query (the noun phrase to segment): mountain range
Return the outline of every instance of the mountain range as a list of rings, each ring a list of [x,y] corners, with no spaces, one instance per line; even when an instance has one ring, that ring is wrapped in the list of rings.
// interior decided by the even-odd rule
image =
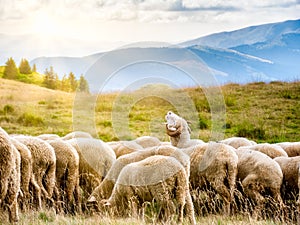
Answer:
[[[51,66],[61,76],[72,71],[78,76],[87,74],[89,83],[94,82],[98,82],[98,84],[92,84],[93,87],[99,86],[99,82],[105,83],[107,89],[123,89],[131,83],[136,82],[140,79],[144,79],[148,77],[158,77],[167,81],[173,82],[175,86],[193,86],[192,78],[182,69],[197,57],[199,61],[204,65],[220,84],[231,82],[240,83],[244,83],[260,81],[268,82],[277,80],[284,81],[292,81],[300,78],[300,19],[248,27],[234,31],[217,33],[184,42],[174,46],[155,47],[141,46],[133,48],[121,49],[97,53],[92,55],[81,57],[39,57],[30,61],[31,65],[36,64],[38,71],[43,71]],[[100,81],[94,78],[100,76],[106,76],[106,81],[104,78]],[[105,67],[112,67],[115,70],[110,70]],[[89,81],[89,76],[93,78]]]

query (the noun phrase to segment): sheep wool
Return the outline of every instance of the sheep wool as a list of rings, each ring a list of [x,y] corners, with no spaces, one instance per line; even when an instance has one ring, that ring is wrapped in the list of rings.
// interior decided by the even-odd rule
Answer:
[[[76,131],[72,132],[68,134],[61,138],[64,140],[69,140],[75,138],[93,138],[91,134],[87,132],[79,131]]]
[[[265,143],[261,143],[263,144],[257,144],[250,146],[245,146],[238,148],[238,150],[242,148],[252,149],[253,150],[258,151],[267,155],[271,158],[273,159],[274,158],[282,156],[287,157],[288,157],[288,155],[284,150],[284,149],[279,146],[280,145]]]
[[[143,137],[139,137],[135,139],[135,141],[136,143],[144,148],[152,147],[156,146],[160,146],[161,144],[160,140],[158,138],[150,136],[141,136]]]
[[[12,143],[8,134],[0,126],[0,176],[1,180],[0,191],[0,207],[2,210],[5,209],[5,205],[9,206],[8,207],[9,221],[12,222],[16,222],[19,220],[17,200],[20,188],[20,154],[17,150]]]
[[[220,142],[231,146],[237,149],[240,147],[245,146],[251,146],[257,144],[254,141],[250,140],[246,139],[248,138],[240,137],[231,137],[226,139],[225,139],[221,141]]]
[[[129,164],[122,169],[119,176],[111,196],[108,201],[108,204],[117,208],[119,214],[125,211],[123,207],[128,208],[128,201],[133,201],[133,204],[140,205],[147,201],[151,202],[155,199],[164,212],[163,219],[165,220],[169,219],[172,214],[173,216],[177,207],[179,214],[178,218],[179,222],[182,222],[184,208],[187,196],[189,193],[188,180],[185,169],[183,167],[175,158],[167,156],[156,155],[147,158],[141,161]],[[194,210],[189,208],[192,211],[188,211],[187,214],[192,224],[195,224]]]
[[[36,137],[26,136],[14,136],[14,138],[22,143],[27,146],[30,151],[32,155],[33,163],[32,167],[34,176],[37,184],[39,186],[41,193],[37,190],[36,196],[39,203],[43,196],[44,198],[44,203],[47,199],[52,201],[52,197],[55,186],[55,182],[56,160],[55,152],[52,146],[46,142]],[[39,195],[42,194],[42,196]]]

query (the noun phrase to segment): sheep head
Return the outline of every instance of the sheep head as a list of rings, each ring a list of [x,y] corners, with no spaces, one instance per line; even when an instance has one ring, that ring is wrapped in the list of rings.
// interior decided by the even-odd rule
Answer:
[[[174,137],[178,136],[182,133],[183,127],[183,119],[174,113],[170,111],[166,114],[165,118],[167,122],[166,123],[166,131],[169,136]]]

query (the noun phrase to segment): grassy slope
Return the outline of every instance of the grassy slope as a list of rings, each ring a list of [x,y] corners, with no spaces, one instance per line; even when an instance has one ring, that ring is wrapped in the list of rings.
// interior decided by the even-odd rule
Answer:
[[[84,109],[73,120],[83,124],[81,129],[87,128],[86,123],[93,123],[100,138],[106,141],[121,139],[129,139],[144,135],[154,135],[165,141],[169,140],[164,131],[164,115],[169,109],[176,112],[177,108],[167,99],[172,98],[179,99],[183,94],[187,94],[198,111],[199,120],[192,124],[192,131],[200,138],[206,141],[210,140],[211,120],[211,114],[209,105],[201,89],[190,88],[183,91],[163,89],[154,90],[151,86],[152,93],[146,88],[132,94],[110,94],[102,95],[89,97],[84,96],[80,107]],[[245,85],[229,84],[221,88],[226,106],[226,123],[223,130],[226,137],[237,135],[244,136],[260,142],[299,141],[300,117],[300,82],[283,83],[278,81],[269,84],[261,83],[254,83]],[[35,135],[43,133],[54,133],[63,135],[73,130],[72,113],[79,103],[78,95],[57,91],[9,80],[0,79],[0,126],[4,128],[10,133],[23,133]],[[120,128],[127,126],[130,133],[123,134],[118,127],[118,120],[114,113],[124,111],[129,122]],[[185,107],[186,102],[178,102]]]

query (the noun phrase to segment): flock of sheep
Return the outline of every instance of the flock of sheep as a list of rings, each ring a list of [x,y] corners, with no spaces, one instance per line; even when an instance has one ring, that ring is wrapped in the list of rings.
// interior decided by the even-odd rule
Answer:
[[[0,128],[0,209],[7,212],[11,223],[19,220],[18,211],[39,210],[46,208],[54,208],[58,213],[79,214],[92,209],[98,211],[107,211],[116,216],[138,216],[142,214],[148,204],[155,203],[158,211],[158,220],[167,221],[175,218],[181,223],[186,216],[191,224],[196,224],[195,209],[200,193],[210,187],[222,200],[222,210],[226,215],[231,213],[235,190],[239,184],[242,188],[242,194],[255,204],[254,211],[259,212],[265,207],[266,196],[272,197],[280,209],[284,210],[285,202],[293,193],[299,197],[300,178],[300,142],[270,144],[266,143],[258,144],[245,138],[233,137],[217,142],[204,143],[203,141],[190,138],[190,130],[187,121],[172,112],[167,112],[166,117],[166,132],[170,138],[170,142],[161,142],[158,138],[147,136],[140,137],[132,141],[106,142],[93,138],[89,133],[77,131],[62,137],[52,134],[46,134],[35,137],[22,135],[8,135],[6,131]],[[190,193],[197,189],[199,196]]]

